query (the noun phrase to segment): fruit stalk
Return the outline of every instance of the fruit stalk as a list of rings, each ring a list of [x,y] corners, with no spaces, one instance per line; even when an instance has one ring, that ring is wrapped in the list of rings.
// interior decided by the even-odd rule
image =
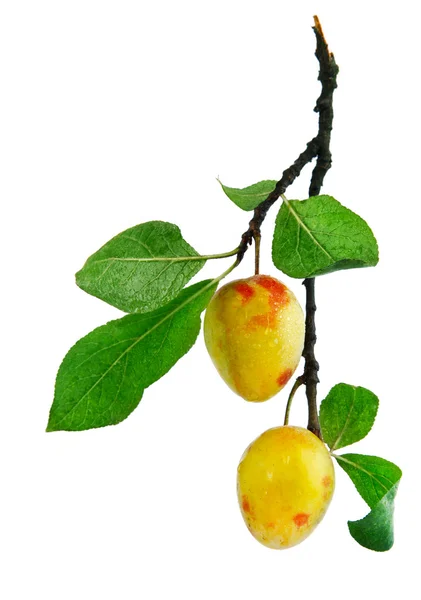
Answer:
[[[260,271],[260,249],[261,235],[259,230],[257,233],[256,231],[254,235],[255,253],[255,275],[258,275]]]

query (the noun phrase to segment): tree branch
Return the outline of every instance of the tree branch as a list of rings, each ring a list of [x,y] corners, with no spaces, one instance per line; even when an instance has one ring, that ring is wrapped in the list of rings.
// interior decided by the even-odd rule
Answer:
[[[315,15],[314,19],[315,23],[314,29],[316,36],[316,54],[320,67],[318,78],[322,85],[322,92],[316,103],[315,112],[319,112],[318,150],[317,161],[313,171],[309,191],[309,197],[319,194],[327,171],[331,166],[331,158],[330,145],[333,117],[333,93],[337,85],[337,77],[339,70],[333,55],[328,48],[319,19]],[[303,356],[305,361],[303,377],[306,388],[306,393],[308,404],[308,429],[322,439],[317,406],[317,389],[319,364],[316,359],[314,349],[317,338],[315,320],[316,305],[315,300],[315,278],[305,279],[303,283],[306,289],[306,329]]]
[[[339,70],[333,55],[329,50],[319,19],[315,16],[313,29],[316,36],[316,56],[319,62],[319,74],[318,78],[322,85],[322,89],[314,110],[319,113],[318,134],[308,142],[306,148],[289,168],[285,170],[272,193],[261,203],[254,210],[253,218],[249,221],[249,228],[242,236],[237,256],[238,264],[243,258],[245,253],[254,240],[260,243],[260,228],[270,208],[294,181],[300,174],[304,167],[317,157],[316,165],[313,170],[309,191],[310,196],[319,195],[325,175],[331,166],[330,142],[333,118],[333,93],[337,85],[337,77]],[[314,350],[316,338],[315,314],[316,310],[315,297],[315,282],[313,278],[304,280],[306,291],[306,330],[303,355],[305,361],[304,374],[298,379],[305,383],[309,412],[308,429],[321,438],[321,433],[317,408],[317,387],[319,366],[315,357]]]
[[[270,208],[296,179],[300,174],[303,168],[317,156],[317,162],[312,177],[310,188],[310,195],[317,195],[320,190],[324,176],[331,165],[331,154],[329,149],[333,115],[332,101],[333,91],[336,87],[336,77],[339,70],[335,62],[334,57],[329,51],[318,17],[314,16],[315,25],[313,29],[316,35],[316,56],[320,64],[319,79],[322,84],[322,91],[316,103],[315,112],[319,112],[319,127],[317,135],[307,143],[306,149],[302,152],[292,165],[283,172],[282,176],[269,196],[254,209],[253,217],[250,221],[248,230],[243,234],[239,245],[238,258],[240,263],[245,253],[255,237],[259,236],[261,226]]]
[[[315,158],[318,154],[319,143],[318,142],[318,135],[308,143],[305,151],[301,153],[294,163],[287,169],[283,173],[282,177],[277,183],[272,193],[262,202],[255,208],[253,217],[249,223],[249,228],[242,236],[239,246],[238,257],[240,263],[245,253],[255,237],[259,235],[261,226],[268,212],[271,207],[294,181],[300,174],[303,168]]]

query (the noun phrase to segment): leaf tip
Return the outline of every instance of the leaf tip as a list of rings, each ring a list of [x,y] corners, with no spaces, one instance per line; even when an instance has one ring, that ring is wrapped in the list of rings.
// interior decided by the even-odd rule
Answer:
[[[393,547],[394,543],[394,538],[393,531],[388,537],[384,537],[378,540],[366,539],[361,535],[358,529],[358,525],[360,521],[350,521],[350,519],[347,523],[349,532],[352,538],[361,546],[369,550],[376,552],[387,552]]]
[[[51,422],[51,419],[49,419],[49,420],[46,427],[45,432],[48,433],[55,431],[56,431],[56,429]]]
[[[74,276],[75,280],[75,284],[81,289],[84,291],[85,291],[83,287],[83,281],[84,269],[83,267],[77,271]]]
[[[62,428],[57,426],[57,419],[55,415],[55,410],[54,401],[52,405],[50,408],[47,425],[45,431],[47,433],[58,431]]]

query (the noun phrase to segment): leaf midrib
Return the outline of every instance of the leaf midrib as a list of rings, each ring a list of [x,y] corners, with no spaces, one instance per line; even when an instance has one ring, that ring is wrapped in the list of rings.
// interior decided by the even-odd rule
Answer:
[[[288,209],[293,216],[296,220],[300,228],[300,225],[308,235],[319,248],[328,256],[330,260],[335,261],[333,257],[320,243],[314,236],[311,231],[302,220],[298,214],[293,208],[290,203],[288,199],[284,197],[283,200]]]
[[[169,257],[126,257],[110,257],[93,261],[91,264],[97,264],[105,262],[145,262],[173,262],[196,261],[205,261],[206,257],[199,255],[195,256]]]
[[[354,408],[356,397],[356,390],[357,389],[353,388],[353,396],[352,403],[349,410],[347,417],[341,431],[340,432],[336,438],[331,449],[332,451],[336,450],[341,439],[348,425],[352,412]]]
[[[398,481],[394,482],[385,476],[383,477],[391,483],[391,487],[389,488],[369,471],[362,467],[356,463],[347,459],[340,455],[332,454],[336,460],[341,460],[351,465],[357,469],[365,473],[380,485],[384,489],[388,492]]]
[[[248,197],[264,197],[266,198],[269,194],[271,192],[249,192],[245,193],[240,190],[234,190],[232,187],[231,189],[235,193],[232,193],[233,196],[237,196],[241,198]]]

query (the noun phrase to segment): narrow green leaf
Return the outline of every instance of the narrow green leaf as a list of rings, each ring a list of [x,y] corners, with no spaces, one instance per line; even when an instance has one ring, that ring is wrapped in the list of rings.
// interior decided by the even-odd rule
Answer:
[[[194,275],[202,268],[205,262],[189,244],[183,239],[179,228],[175,224],[159,221],[151,221],[126,230],[109,241],[88,259],[83,267],[76,275],[76,283],[83,290],[126,312],[150,312],[171,301]]]
[[[230,200],[232,200],[237,206],[246,211],[250,211],[257,207],[262,201],[266,199],[275,188],[277,181],[275,180],[265,180],[241,189],[233,188],[223,185],[219,178],[218,180],[223,190]]]
[[[353,521],[348,521],[349,532],[360,545],[375,551],[388,551],[393,545],[394,540],[393,525],[394,501],[402,473],[397,465],[379,457],[356,454],[333,455],[338,463],[349,476],[360,494],[371,509],[370,513],[361,520]]]
[[[378,248],[374,235],[366,222],[356,214],[343,206],[331,196],[322,195],[303,200],[284,200],[277,216],[273,240],[272,255],[275,266],[289,276],[296,278],[306,278],[324,274],[339,270],[377,265],[378,259]]]
[[[360,520],[354,521],[348,521],[348,527],[351,535],[359,544],[369,549],[380,552],[386,551],[390,550],[394,542],[393,514],[394,512],[394,499],[396,495],[398,483],[389,490],[389,491],[367,516]]]
[[[98,328],[77,342],[64,358],[57,375],[54,400],[50,414],[47,431],[64,430],[82,430],[116,424],[125,419],[138,405],[144,389],[159,379],[193,346],[200,329],[200,316],[215,291],[217,285],[213,280],[200,282],[182,291],[179,296],[168,304],[153,312],[145,314],[129,315]]]
[[[320,405],[320,421],[324,440],[332,451],[354,443],[364,438],[372,428],[377,412],[379,402],[377,396],[366,388],[341,383],[334,386]]]
[[[397,465],[382,458],[358,454],[347,453],[343,455],[334,455],[338,463],[349,476],[360,494],[370,508],[374,508],[383,497],[400,479],[402,475],[401,469]]]

